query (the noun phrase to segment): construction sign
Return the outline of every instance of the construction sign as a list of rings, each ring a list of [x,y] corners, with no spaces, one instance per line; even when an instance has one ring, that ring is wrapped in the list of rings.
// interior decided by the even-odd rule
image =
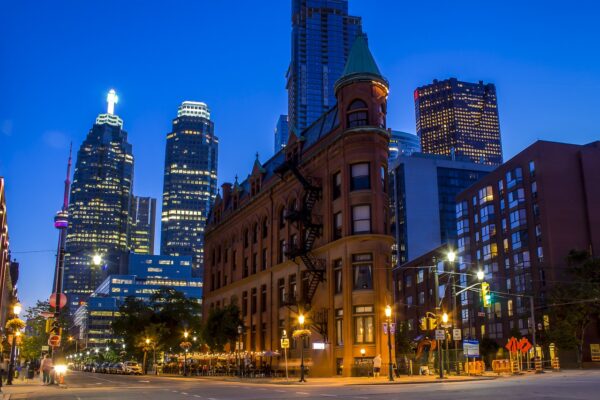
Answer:
[[[519,340],[518,341],[515,337],[511,337],[505,347],[510,353],[516,353],[520,351],[522,353],[527,353],[532,347],[532,345],[527,338],[524,337]]]

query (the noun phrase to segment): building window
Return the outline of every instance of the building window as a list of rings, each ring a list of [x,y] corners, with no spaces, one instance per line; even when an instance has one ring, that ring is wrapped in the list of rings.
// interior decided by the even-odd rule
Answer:
[[[248,276],[249,269],[248,262],[248,257],[244,257],[243,266],[243,276],[244,278]]]
[[[532,196],[534,199],[537,198],[538,193],[537,188],[537,182],[535,181],[531,183],[531,190]]]
[[[343,260],[339,259],[334,261],[334,286],[335,294],[341,294],[343,290],[343,276],[342,261]]]
[[[258,255],[257,253],[253,253],[252,258],[252,274],[256,274],[257,272]]]
[[[232,270],[235,271],[237,267],[236,259],[237,255],[237,253],[234,249],[232,252]]]
[[[278,293],[279,307],[280,307],[284,306],[286,301],[285,280],[284,278],[280,278],[278,281]]]
[[[357,290],[369,289],[373,289],[372,278],[372,254],[357,254],[352,256],[353,267],[354,281],[354,289]]]
[[[341,172],[338,172],[333,175],[332,180],[332,189],[333,201],[341,196],[342,177]]]
[[[342,237],[342,214],[343,213],[339,212],[334,214],[334,240],[338,239]]]
[[[421,291],[418,295],[418,304],[420,305],[424,305],[425,303],[425,292]]]
[[[373,343],[375,342],[374,313],[374,306],[354,306],[354,344],[362,344]]]
[[[418,271],[417,276],[417,283],[419,284],[423,282],[424,280],[424,269],[423,271],[422,269]]]
[[[256,288],[252,288],[251,291],[251,314],[255,314],[257,311],[257,290]]]
[[[244,291],[242,294],[242,315],[243,317],[247,316],[248,311],[247,309],[248,299],[248,295],[247,291]]]
[[[412,287],[412,277],[411,275],[407,275],[405,279],[405,288],[409,288]]]
[[[253,226],[253,237],[252,239],[254,244],[256,244],[258,240],[259,232],[259,228],[257,223],[256,222]]]
[[[525,202],[525,193],[523,188],[519,188],[508,193],[508,204],[509,208],[512,208],[517,206],[520,204]]]
[[[266,217],[262,219],[262,237],[265,238],[267,237],[268,233],[268,221]]]
[[[519,166],[513,170],[506,173],[507,188],[509,188],[509,189],[522,182],[522,170]]]
[[[285,255],[286,247],[286,243],[285,239],[283,239],[279,241],[279,246],[278,263],[282,263],[286,259]]]
[[[543,252],[543,248],[540,246],[541,247],[537,247],[537,254],[538,260],[539,262],[543,262],[544,260]]]
[[[285,208],[283,207],[281,207],[279,211],[278,216],[279,228],[282,229],[285,227]]]
[[[336,345],[339,346],[343,346],[343,309],[336,309],[335,312],[335,329]]]
[[[293,300],[297,299],[297,288],[296,275],[294,274],[290,276],[289,280],[289,284],[290,288],[289,291],[291,299]]]
[[[529,163],[529,170],[530,174],[532,177],[535,176],[535,163],[532,159]]]
[[[370,184],[369,163],[360,163],[351,165],[351,191],[359,190],[363,190],[370,189]]]
[[[261,270],[263,271],[267,269],[267,250],[265,247],[262,251],[262,263]]]
[[[478,191],[479,199],[479,203],[480,205],[493,201],[493,190],[491,185],[483,188]]]
[[[347,110],[347,120],[349,128],[368,125],[368,109],[367,105],[364,101],[356,99],[349,106]]]
[[[244,232],[244,246],[246,249],[249,245],[249,233],[248,229],[245,229]]]
[[[353,233],[353,234],[357,234],[370,233],[371,229],[370,205],[359,205],[352,207]]]
[[[261,288],[261,304],[260,309],[261,307],[261,312],[265,312],[267,308],[267,289],[266,285],[262,285]]]
[[[380,168],[380,176],[382,188],[383,193],[387,192],[387,188],[386,179],[387,175],[386,171],[386,167],[382,165]]]

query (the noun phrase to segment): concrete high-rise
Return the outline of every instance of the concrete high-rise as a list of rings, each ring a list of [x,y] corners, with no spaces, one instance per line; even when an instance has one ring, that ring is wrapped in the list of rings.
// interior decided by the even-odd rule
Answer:
[[[499,165],[503,162],[498,112],[496,90],[495,85],[491,84],[462,82],[454,78],[441,81],[436,80],[431,84],[417,88],[414,93],[417,128],[417,133],[421,141],[422,152],[426,153],[450,156],[467,157],[473,162],[492,165]]]
[[[130,236],[130,247],[133,252],[137,254],[154,254],[155,232],[156,208],[156,198],[133,196],[132,199]]]
[[[108,274],[117,273],[121,268],[123,256],[128,250],[129,226],[129,212],[131,203],[134,161],[131,144],[127,142],[127,133],[123,128],[123,120],[113,112],[118,99],[113,89],[108,96],[108,112],[98,116],[78,152],[71,192],[68,213],[69,217],[64,270],[64,292],[68,298],[68,306],[71,313],[92,293]]]
[[[165,161],[161,228],[161,254],[173,256],[193,256],[192,275],[196,277],[203,277],[204,251],[203,247],[206,218],[215,199],[217,190],[217,173],[218,139],[214,133],[214,124],[211,120],[208,106],[203,102],[185,101],[179,106],[177,118],[173,119],[172,130],[167,136]]]
[[[287,75],[288,105],[289,127],[297,135],[320,117],[325,112],[335,106],[336,100],[334,89],[335,82],[341,77],[350,49],[356,38],[362,31],[361,18],[348,15],[348,0],[292,0],[292,49],[291,60]]]

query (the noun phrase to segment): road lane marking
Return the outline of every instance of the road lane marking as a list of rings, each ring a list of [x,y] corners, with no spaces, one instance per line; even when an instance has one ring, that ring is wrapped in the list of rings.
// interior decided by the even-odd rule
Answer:
[[[285,391],[281,390],[275,390],[275,392],[282,393],[287,393]]]
[[[337,397],[337,395],[331,394],[320,394],[321,396],[328,397]]]
[[[196,395],[193,396],[197,398],[202,398],[202,396],[196,394]]]
[[[307,392],[296,392],[296,394],[305,395],[309,395],[309,393]]]
[[[141,380],[138,382],[143,383],[150,383],[150,381],[148,380]]]

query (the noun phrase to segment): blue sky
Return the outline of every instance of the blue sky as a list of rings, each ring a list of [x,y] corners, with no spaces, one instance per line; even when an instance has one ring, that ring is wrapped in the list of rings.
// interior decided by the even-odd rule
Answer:
[[[263,161],[273,153],[273,131],[278,115],[287,111],[285,76],[290,56],[290,0],[239,1],[180,0],[80,1],[37,1],[31,2],[4,2],[0,19],[0,174],[6,178],[10,242],[14,254],[21,262],[20,296],[27,305],[50,294],[57,234],[52,225],[53,215],[60,206],[69,141],[77,149],[99,113],[104,111],[106,91],[115,87],[121,99],[115,110],[123,118],[135,156],[135,194],[161,197],[165,138],[180,102],[188,99],[208,102],[220,141],[219,181],[232,180],[237,172],[243,177],[249,172],[257,150]],[[350,14],[362,16],[373,54],[391,86],[388,122],[393,129],[415,132],[413,89],[436,79],[455,77],[463,80],[493,82],[497,87],[504,153],[507,159],[537,139],[584,143],[600,139],[598,124],[600,101],[599,5],[592,1],[448,1],[350,0]]]

